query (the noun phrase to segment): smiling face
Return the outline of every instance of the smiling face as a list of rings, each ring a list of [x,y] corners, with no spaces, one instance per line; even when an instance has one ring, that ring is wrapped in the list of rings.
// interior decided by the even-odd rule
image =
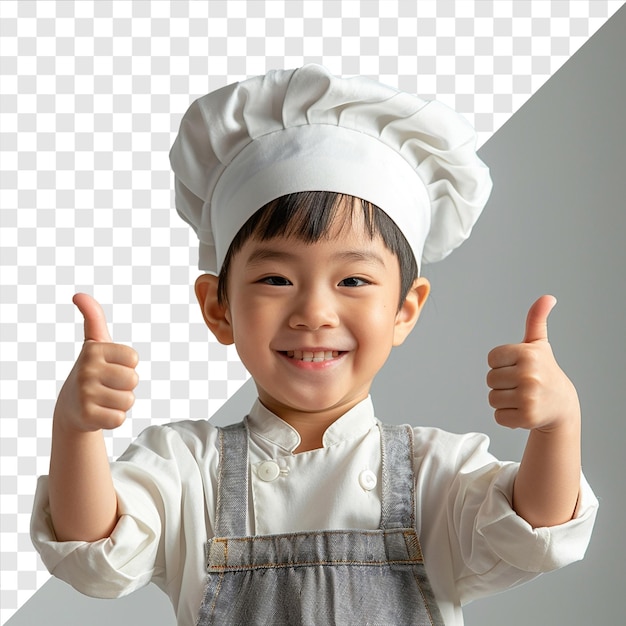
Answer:
[[[207,324],[222,343],[235,343],[240,358],[254,379],[261,402],[274,413],[294,425],[299,419],[316,417],[324,424],[332,422],[367,396],[374,377],[386,360],[393,346],[401,344],[414,325],[430,289],[426,279],[418,278],[399,309],[400,273],[398,259],[385,245],[380,236],[370,237],[359,213],[352,218],[329,230],[328,236],[312,243],[304,243],[294,237],[277,237],[262,241],[255,237],[249,238],[232,259],[228,281],[228,302],[221,305],[216,301],[216,277],[204,275],[198,279],[197,290]]]

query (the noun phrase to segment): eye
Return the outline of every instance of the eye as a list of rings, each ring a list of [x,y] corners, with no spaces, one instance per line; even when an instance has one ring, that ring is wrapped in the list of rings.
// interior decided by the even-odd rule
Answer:
[[[286,286],[291,285],[291,282],[287,279],[281,276],[269,276],[260,280],[259,282],[270,285],[275,286]]]
[[[356,277],[348,277],[339,282],[339,286],[350,287],[358,287],[371,284],[370,282],[364,279]]]

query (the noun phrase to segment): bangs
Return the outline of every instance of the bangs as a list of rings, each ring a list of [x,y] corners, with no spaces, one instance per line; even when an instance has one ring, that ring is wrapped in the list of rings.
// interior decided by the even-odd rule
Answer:
[[[322,239],[330,239],[341,234],[344,228],[352,225],[354,213],[357,204],[361,205],[366,230],[371,239],[377,234],[373,221],[373,205],[361,199],[334,192],[300,192],[284,196],[270,202],[252,216],[240,231],[232,244],[233,252],[237,251],[249,237],[264,241],[277,237],[293,238],[304,243],[314,243]],[[241,234],[243,242],[236,244]]]
[[[380,236],[386,246],[399,259],[401,290],[400,306],[404,300],[413,282],[418,277],[418,267],[410,247],[403,234],[387,214],[374,204],[353,196],[332,192],[309,191],[290,194],[278,198],[268,203],[249,218],[234,238],[227,253],[219,277],[218,298],[221,305],[227,302],[227,277],[231,259],[250,238],[265,241],[278,237],[295,239],[307,244],[339,237],[346,227],[351,227],[360,210],[362,217],[362,224],[370,239]]]

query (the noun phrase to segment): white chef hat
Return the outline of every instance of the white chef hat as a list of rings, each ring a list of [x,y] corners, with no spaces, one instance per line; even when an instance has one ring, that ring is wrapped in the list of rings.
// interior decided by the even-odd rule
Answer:
[[[196,232],[200,242],[199,269],[218,274],[230,244],[243,224],[261,207],[280,196],[300,191],[327,191],[343,193],[369,201],[387,213],[404,234],[415,255],[418,266],[443,259],[468,237],[490,194],[491,184],[488,169],[476,155],[474,129],[459,115],[438,101],[426,101],[363,77],[343,78],[332,76],[323,66],[310,64],[295,70],[277,70],[224,87],[194,101],[181,121],[179,133],[169,155],[175,178],[176,211]]]

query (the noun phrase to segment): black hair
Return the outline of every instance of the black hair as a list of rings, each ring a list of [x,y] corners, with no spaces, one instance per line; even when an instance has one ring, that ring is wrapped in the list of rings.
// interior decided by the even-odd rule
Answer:
[[[351,221],[356,205],[360,203],[364,219],[365,227],[370,238],[380,236],[388,249],[398,258],[400,269],[400,309],[414,281],[418,276],[418,267],[413,252],[401,231],[389,216],[377,206],[362,199],[334,192],[318,191],[308,191],[284,195],[268,203],[252,215],[237,233],[228,250],[219,275],[218,286],[218,302],[223,305],[227,303],[227,280],[230,264],[233,257],[252,236],[263,242],[278,236],[293,237],[305,243],[313,243],[329,236],[330,227],[338,226],[340,230]],[[350,209],[340,212],[340,208]]]

